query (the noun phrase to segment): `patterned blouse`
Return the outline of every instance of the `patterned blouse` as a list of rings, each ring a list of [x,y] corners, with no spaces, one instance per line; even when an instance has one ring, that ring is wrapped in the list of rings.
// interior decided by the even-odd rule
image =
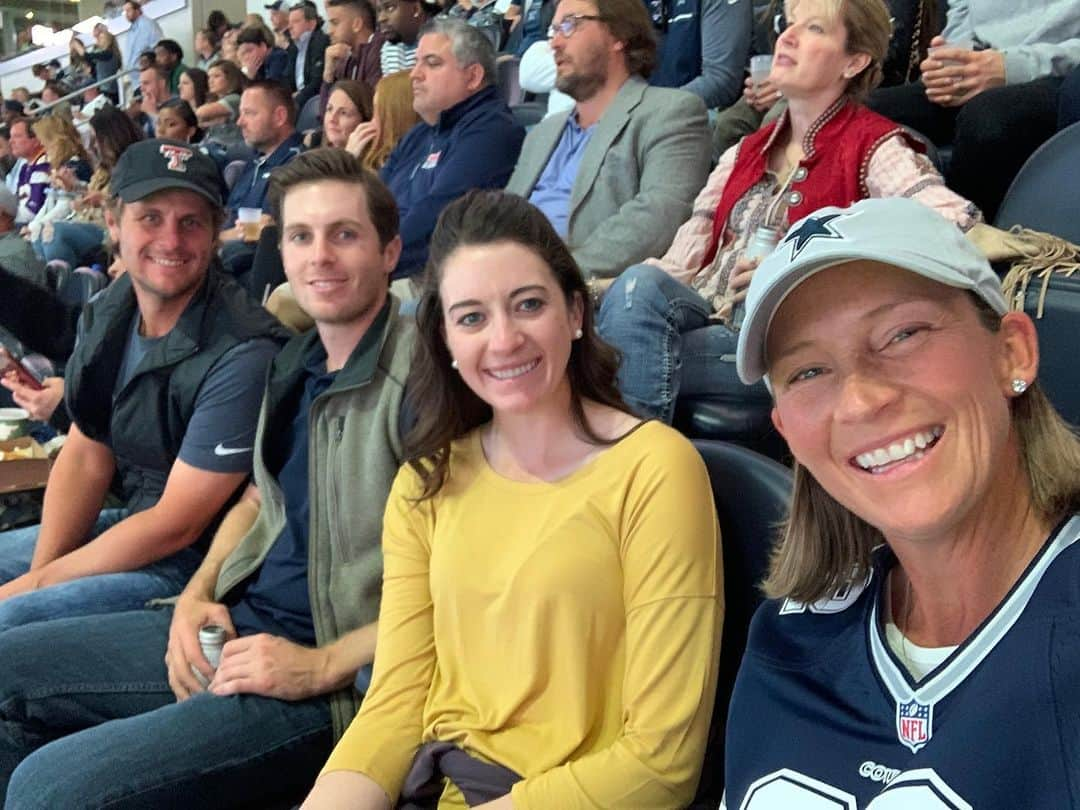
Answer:
[[[724,188],[735,164],[738,151],[738,144],[725,151],[694,203],[691,218],[680,227],[669,250],[661,259],[651,258],[645,262],[659,267],[681,282],[690,286],[718,310],[727,300],[729,279],[736,262],[758,226],[771,225],[783,232],[788,228],[785,188],[787,180],[770,171],[736,202],[729,216],[728,227],[736,236],[730,244],[720,246],[714,259],[706,267],[701,266],[711,240],[714,216]],[[914,151],[899,134],[886,140],[874,151],[867,168],[866,185],[871,197],[911,197],[936,210],[966,232],[983,218],[975,205],[946,187],[943,178],[927,157]],[[786,112],[777,129],[787,125]],[[815,132],[821,123],[820,118],[809,130]],[[822,117],[833,113],[832,107]]]

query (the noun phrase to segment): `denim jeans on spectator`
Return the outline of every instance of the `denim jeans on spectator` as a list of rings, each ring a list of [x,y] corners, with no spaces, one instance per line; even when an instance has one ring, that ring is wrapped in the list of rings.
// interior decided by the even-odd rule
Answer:
[[[36,252],[47,262],[57,259],[65,261],[73,268],[85,265],[100,252],[106,232],[104,228],[96,224],[87,222],[61,221],[53,223],[53,235],[51,240],[40,239],[36,248],[40,245]]]
[[[219,697],[204,692],[178,704],[169,687],[164,659],[172,610],[165,608],[87,618],[63,619],[0,633],[0,804],[20,810],[62,810],[160,808],[272,807],[301,796],[311,786],[333,745],[329,704],[323,697],[294,703],[252,695]]]
[[[203,554],[189,547],[137,571],[98,575],[72,580],[0,601],[0,632],[27,624],[65,617],[92,615],[139,609],[152,599],[174,596],[181,591],[201,562]],[[29,571],[40,526],[35,525],[0,533],[0,584],[6,583]],[[92,539],[128,515],[125,509],[106,509],[101,512],[91,532]]]
[[[673,418],[676,400],[680,393],[694,395],[724,395],[768,402],[769,394],[763,385],[746,386],[738,378],[735,367],[736,333],[721,324],[708,322],[712,308],[704,298],[657,267],[641,263],[625,270],[603,295],[597,326],[602,337],[620,352],[619,386],[625,401],[643,417],[656,417],[670,424]]]

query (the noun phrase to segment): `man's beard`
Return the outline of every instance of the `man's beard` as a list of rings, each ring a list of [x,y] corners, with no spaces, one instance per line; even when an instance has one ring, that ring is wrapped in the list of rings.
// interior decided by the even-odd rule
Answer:
[[[604,84],[607,78],[606,72],[603,68],[602,57],[593,57],[584,64],[579,65],[576,70],[570,73],[561,75],[557,74],[555,85],[558,90],[579,102],[585,101],[593,97]]]

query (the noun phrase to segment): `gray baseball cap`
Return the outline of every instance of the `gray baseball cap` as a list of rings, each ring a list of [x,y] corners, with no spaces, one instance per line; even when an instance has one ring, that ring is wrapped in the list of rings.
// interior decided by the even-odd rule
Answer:
[[[904,197],[860,200],[848,208],[824,207],[794,224],[772,254],[766,257],[754,272],[746,300],[745,314],[737,345],[737,372],[744,383],[753,384],[767,372],[765,352],[767,334],[773,318],[783,301],[798,285],[821,270],[855,260],[875,261],[910,271],[940,283],[975,293],[1000,315],[1008,309],[998,278],[984,255],[967,239],[956,225],[922,203]]]

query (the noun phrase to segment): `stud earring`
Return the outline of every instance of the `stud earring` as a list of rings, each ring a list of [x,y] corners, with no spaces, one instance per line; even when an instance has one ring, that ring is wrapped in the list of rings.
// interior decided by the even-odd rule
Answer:
[[[574,339],[581,339],[583,336],[583,331],[580,327],[575,331],[574,335]]]
[[[456,370],[459,368],[458,361],[454,358],[451,363],[451,367]]]
[[[1018,395],[1022,394],[1029,388],[1029,383],[1021,378],[1014,378],[1011,383],[1011,387],[1013,392]]]

